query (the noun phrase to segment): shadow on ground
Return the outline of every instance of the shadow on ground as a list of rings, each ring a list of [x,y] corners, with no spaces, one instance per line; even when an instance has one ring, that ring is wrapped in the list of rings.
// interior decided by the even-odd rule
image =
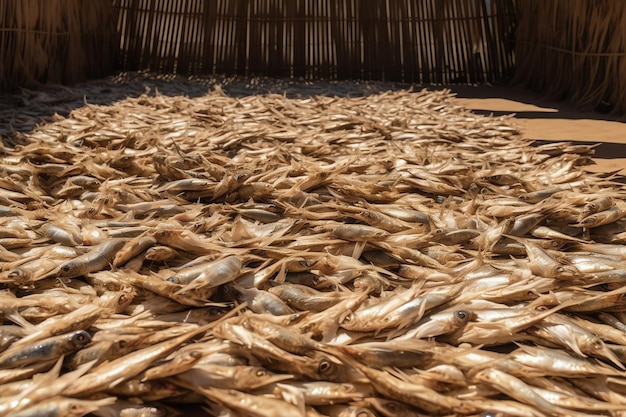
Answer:
[[[569,103],[563,98],[558,100],[518,85],[498,85],[494,86],[486,85],[460,85],[450,87],[459,99],[476,99],[476,107],[472,110],[478,114],[500,116],[514,112],[517,118],[545,118],[549,119],[558,118],[587,119],[626,122],[626,115],[621,116],[609,114],[610,109],[593,109],[582,106],[575,106]],[[495,100],[501,100],[519,104],[511,108],[516,110],[492,110],[488,105],[480,109],[480,102],[484,101],[487,105]],[[525,105],[533,110],[517,110],[517,109]]]
[[[409,89],[410,84],[373,81],[323,81],[309,81],[293,79],[275,79],[264,77],[229,77],[225,76],[189,77],[134,72],[122,73],[109,77],[77,84],[72,86],[50,85],[42,85],[35,89],[20,88],[18,93],[10,93],[0,94],[0,138],[5,142],[19,142],[19,133],[29,132],[38,124],[52,120],[55,114],[66,117],[75,109],[83,106],[87,103],[97,105],[111,105],[116,102],[131,97],[138,97],[145,94],[151,96],[158,94],[172,96],[200,97],[219,86],[225,94],[234,97],[273,93],[289,97],[332,96],[365,96],[391,90]]]

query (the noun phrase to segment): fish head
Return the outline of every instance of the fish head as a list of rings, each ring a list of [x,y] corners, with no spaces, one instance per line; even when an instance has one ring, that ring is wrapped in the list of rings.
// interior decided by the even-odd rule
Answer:
[[[89,408],[84,404],[71,402],[73,403],[68,403],[67,408],[64,415],[70,417],[75,416],[77,417],[82,416],[88,413],[89,413]]]
[[[327,254],[320,258],[316,265],[318,270],[325,274],[330,274],[336,271],[339,266],[339,262],[336,258],[329,254]]]
[[[28,280],[29,279],[31,275],[27,270],[21,268],[17,268],[8,272],[7,276],[10,280],[19,282]]]
[[[621,370],[626,370],[626,369],[620,360],[616,355],[600,338],[596,337],[586,337],[578,342],[580,347],[581,351],[590,355],[603,358],[611,362]]]
[[[347,330],[352,330],[357,329],[361,326],[363,325],[358,315],[352,312],[347,312],[343,318],[339,323],[340,327],[341,327]]]
[[[157,380],[153,380],[145,381],[141,383],[145,386],[150,393],[150,396],[158,398],[168,398],[176,396],[181,394],[181,388],[173,383],[169,382],[164,379],[159,379]]]
[[[453,312],[453,316],[454,324],[458,327],[456,328],[461,327],[471,320],[477,319],[477,315],[475,313],[468,311],[470,310],[460,309],[462,310],[457,310]]]
[[[212,322],[218,319],[224,315],[233,308],[230,306],[212,305],[214,306],[209,306],[201,310],[201,320],[207,323]]]
[[[68,401],[64,401],[63,410],[57,415],[62,415],[65,417],[80,417],[95,411],[108,405],[115,403],[116,399],[115,397],[109,397],[98,400],[91,400],[69,399]]]
[[[386,399],[379,397],[372,397],[365,400],[369,404],[377,411],[382,415],[386,417],[394,417],[406,415],[407,416],[415,415],[413,410],[406,405],[397,401]]]
[[[554,270],[554,276],[558,277],[562,279],[564,278],[568,279],[573,278],[580,277],[581,275],[580,271],[575,267],[571,265],[559,265],[561,266],[556,266]]]
[[[117,298],[115,310],[117,312],[122,312],[131,304],[134,299],[136,294],[132,288],[127,290],[121,291],[114,296]]]
[[[175,284],[181,284],[181,281],[179,277],[175,275],[168,277],[165,281]]]
[[[181,231],[176,229],[159,229],[154,232],[154,237],[158,243],[166,245],[179,239],[181,239]]]
[[[113,346],[113,356],[117,357],[122,356],[133,350],[140,348],[143,341],[142,337],[138,335],[117,335],[114,341]]]
[[[78,272],[81,267],[81,263],[74,260],[69,261],[64,263],[60,265],[56,271],[57,276],[62,278],[66,277],[70,278],[81,274]]]
[[[239,372],[237,378],[241,381],[245,381],[245,386],[250,389],[256,389],[278,382],[293,378],[293,375],[289,374],[276,374],[262,367],[243,367],[246,368]]]
[[[316,357],[317,361],[315,374],[322,380],[342,382],[346,381],[351,382],[360,382],[367,383],[368,381],[365,377],[359,370],[347,363],[341,361],[333,356],[317,352]]]
[[[90,334],[83,330],[79,330],[81,331],[74,332],[70,337],[70,341],[71,345],[75,347],[76,349],[80,349],[84,347],[90,343],[91,342],[91,338]]]

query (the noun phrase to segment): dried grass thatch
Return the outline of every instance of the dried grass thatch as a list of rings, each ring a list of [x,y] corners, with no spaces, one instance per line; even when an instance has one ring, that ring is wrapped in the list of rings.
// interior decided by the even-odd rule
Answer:
[[[18,85],[32,85],[40,82],[47,83],[70,83],[90,78],[101,77],[112,72],[116,63],[119,44],[115,26],[114,9],[110,0],[73,1],[69,0],[2,0],[0,4],[0,63],[0,90],[6,90]]]
[[[552,98],[561,99],[567,98],[581,107],[592,107],[602,111],[621,113],[626,112],[626,29],[626,2],[606,0],[556,0],[548,2],[537,0],[518,1],[519,22],[517,27],[516,74],[515,79],[534,89],[543,91]]]
[[[260,74],[276,76],[341,79],[352,78],[430,83],[469,83],[506,80],[513,72],[512,38],[516,19],[513,0],[370,0],[217,0],[208,2],[201,0],[113,0],[119,12],[118,27],[121,33],[122,69],[189,74]]]

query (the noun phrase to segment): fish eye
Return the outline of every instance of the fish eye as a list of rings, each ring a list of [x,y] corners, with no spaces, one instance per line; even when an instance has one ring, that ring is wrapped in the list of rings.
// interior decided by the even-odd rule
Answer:
[[[84,342],[89,341],[90,337],[89,336],[86,332],[82,331],[77,333],[73,336],[73,339],[74,341],[82,344]]]
[[[18,278],[23,275],[22,271],[19,269],[15,269],[8,274],[8,278]]]
[[[467,321],[465,320],[469,319],[469,312],[465,310],[459,310],[455,312],[456,317],[462,321]]]
[[[351,393],[356,392],[356,388],[352,385],[350,384],[344,383],[340,385],[342,391],[347,393]]]
[[[256,376],[259,377],[263,377],[267,375],[266,371],[263,369],[258,369],[255,373]]]
[[[393,401],[390,401],[385,404],[385,409],[393,413],[395,413],[400,409],[399,404]]]
[[[69,273],[71,269],[70,265],[64,265],[61,269],[61,271],[65,273]]]
[[[229,298],[235,296],[235,294],[238,294],[235,289],[235,288],[230,285],[226,284],[225,284],[218,287],[218,292],[221,297]],[[222,314],[221,312],[220,315]]]
[[[318,367],[318,373],[323,374],[329,372],[332,368],[332,363],[326,359],[322,359],[319,364]]]
[[[300,265],[307,268],[315,266],[315,265],[317,262],[317,260],[311,259],[300,260],[299,263]]]
[[[118,347],[123,349],[127,347],[127,342],[124,340],[121,340],[117,341],[117,343]]]

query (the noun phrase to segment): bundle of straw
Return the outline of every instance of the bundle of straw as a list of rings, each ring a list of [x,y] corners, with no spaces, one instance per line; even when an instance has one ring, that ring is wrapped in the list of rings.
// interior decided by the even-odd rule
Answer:
[[[548,2],[537,0],[518,1],[519,22],[517,27],[516,70],[515,80],[531,88],[545,92],[549,98],[568,99],[580,107],[594,108],[600,111],[622,114],[626,111],[626,20],[626,2],[607,0],[556,0]]]
[[[74,1],[70,0],[1,0],[0,5],[0,89],[5,90],[18,85],[31,86],[39,82],[52,83],[70,83],[109,74],[115,66],[119,42],[116,33],[114,10],[111,0]]]

